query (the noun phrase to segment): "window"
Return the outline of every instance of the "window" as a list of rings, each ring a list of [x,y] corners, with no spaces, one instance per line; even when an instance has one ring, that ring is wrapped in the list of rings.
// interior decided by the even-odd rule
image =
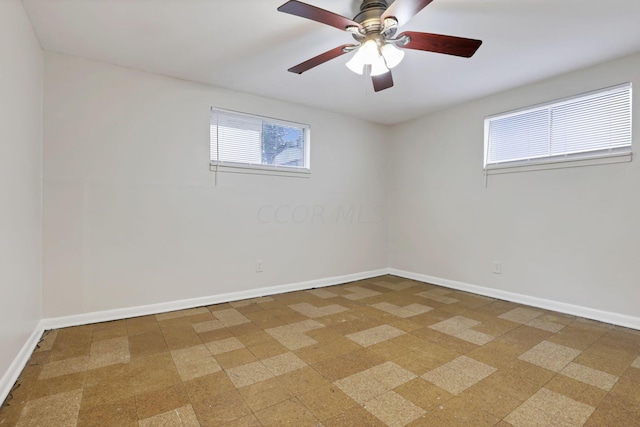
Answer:
[[[632,146],[631,83],[617,86],[570,98],[516,111],[485,118],[485,154],[484,165],[485,169],[493,169],[534,165],[539,164],[624,156],[630,159]]]
[[[310,126],[300,124],[212,108],[210,123],[210,163],[214,166],[258,169],[308,173],[310,169]]]

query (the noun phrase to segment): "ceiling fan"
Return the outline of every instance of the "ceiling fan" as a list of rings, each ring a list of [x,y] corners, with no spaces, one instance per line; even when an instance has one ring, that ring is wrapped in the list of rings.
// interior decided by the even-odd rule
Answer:
[[[407,31],[396,36],[397,28],[405,23],[434,0],[396,0],[389,4],[389,0],[362,0],[360,11],[353,20],[326,10],[295,0],[290,0],[278,8],[278,11],[305,18],[328,25],[350,33],[358,43],[339,46],[292,67],[288,71],[299,74],[349,52],[355,51],[353,58],[347,63],[347,67],[358,74],[366,73],[371,76],[375,92],[393,87],[393,78],[390,70],[400,63],[404,56],[402,49],[410,49],[434,52],[470,58],[483,42],[479,40],[444,35]]]

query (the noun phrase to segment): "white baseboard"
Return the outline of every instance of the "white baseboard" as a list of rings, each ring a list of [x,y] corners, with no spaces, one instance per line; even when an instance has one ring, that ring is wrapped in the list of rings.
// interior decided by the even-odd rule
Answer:
[[[640,318],[611,312],[604,311],[582,306],[516,293],[470,284],[437,277],[400,270],[399,269],[389,268],[386,273],[393,275],[449,288],[468,292],[489,297],[500,299],[558,312],[577,316],[633,329],[640,330]]]
[[[386,268],[377,270],[281,285],[175,301],[141,306],[95,312],[69,316],[43,319],[40,323],[39,335],[45,330],[103,322],[172,311],[223,303],[264,296],[335,285],[389,274],[436,285],[527,305],[604,322],[634,329],[640,330],[640,318],[542,298],[496,289],[456,281],[392,268]]]
[[[8,369],[0,379],[0,406],[2,404],[9,394],[18,378],[36,347],[44,331],[42,320],[36,326],[34,330],[20,350]]]
[[[44,329],[52,329],[96,323],[154,314],[203,306],[290,292],[334,285],[353,281],[366,279],[387,274],[387,269],[380,269],[371,271],[312,280],[284,285],[273,286],[196,298],[132,307],[87,313],[69,316],[43,319]]]

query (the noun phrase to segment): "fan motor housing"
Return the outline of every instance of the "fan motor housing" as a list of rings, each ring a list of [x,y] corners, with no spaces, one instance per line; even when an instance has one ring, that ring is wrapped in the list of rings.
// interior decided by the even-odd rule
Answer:
[[[380,18],[388,6],[387,1],[385,0],[363,0],[362,4],[360,7],[360,12],[355,16],[353,20],[361,24],[367,34],[373,32],[380,32],[382,29],[382,25]]]

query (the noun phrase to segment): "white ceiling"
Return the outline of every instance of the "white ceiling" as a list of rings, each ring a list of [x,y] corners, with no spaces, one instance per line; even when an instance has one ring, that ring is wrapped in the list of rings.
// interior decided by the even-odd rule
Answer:
[[[336,46],[353,42],[351,36],[334,28],[276,11],[282,0],[22,0],[44,50],[87,58],[338,112],[385,124],[397,123],[455,104],[640,51],[640,0],[435,0],[400,29],[444,34],[480,39],[484,42],[474,57],[467,59],[432,53],[408,50],[402,63],[393,70],[395,87],[375,94],[370,83],[344,67],[350,55],[340,57],[300,75],[287,72],[288,68]],[[359,0],[306,0],[311,4],[350,17],[355,16]]]

